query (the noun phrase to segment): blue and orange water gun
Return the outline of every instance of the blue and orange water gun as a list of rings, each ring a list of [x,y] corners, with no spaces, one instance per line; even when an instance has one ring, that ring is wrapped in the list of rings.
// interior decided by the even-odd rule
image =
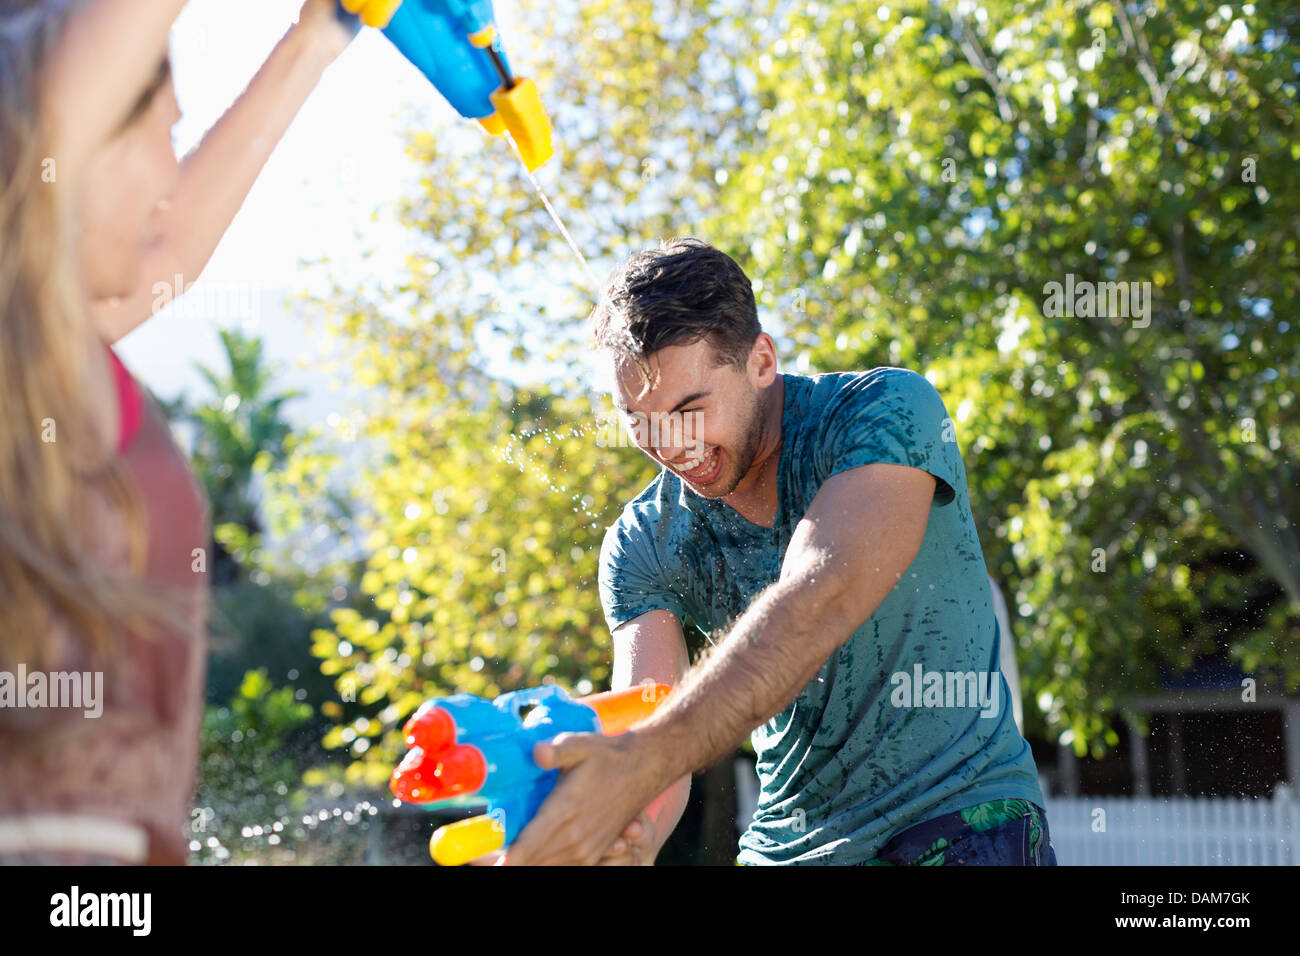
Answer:
[[[555,685],[508,693],[491,701],[467,693],[427,700],[404,725],[403,732],[409,751],[391,777],[390,788],[399,799],[432,808],[461,802],[472,795],[488,802],[487,813],[441,827],[431,836],[430,853],[440,865],[460,865],[510,845],[535,814],[556,783],[559,771],[540,769],[531,757],[535,744],[567,732],[621,733],[650,715],[669,692],[667,685],[647,683],[633,688],[574,699]],[[523,707],[532,707],[526,716],[520,716]]]
[[[529,79],[514,76],[499,40],[491,0],[340,0],[344,10],[359,17],[363,24],[380,29],[413,65],[415,65],[462,116],[479,121],[492,135],[509,131],[530,173],[552,156],[551,126],[535,84]]]

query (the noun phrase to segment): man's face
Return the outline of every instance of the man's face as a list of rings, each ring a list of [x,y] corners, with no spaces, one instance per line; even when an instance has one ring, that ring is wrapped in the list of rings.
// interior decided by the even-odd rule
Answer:
[[[696,494],[717,499],[731,493],[753,464],[762,439],[763,419],[757,380],[752,370],[718,363],[713,347],[706,338],[690,344],[664,347],[650,356],[651,378],[648,383],[636,363],[623,359],[615,360],[615,402],[634,443],[654,459],[675,472]]]

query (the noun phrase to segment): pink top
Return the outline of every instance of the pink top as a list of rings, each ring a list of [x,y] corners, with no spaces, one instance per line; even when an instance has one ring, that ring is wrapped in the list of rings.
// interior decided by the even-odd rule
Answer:
[[[144,416],[144,407],[143,394],[131,375],[110,347],[106,350],[111,362],[119,399],[120,417],[120,424],[117,448],[119,454],[124,453],[141,426]]]
[[[126,634],[116,661],[121,664],[116,681],[103,676],[102,715],[88,718],[81,709],[0,709],[0,818],[37,814],[71,814],[100,816],[140,824],[149,834],[149,863],[184,863],[187,855],[187,832],[196,781],[204,683],[208,584],[206,566],[210,530],[206,502],[158,404],[146,396],[109,348],[117,385],[122,421],[117,448],[134,480],[148,526],[147,577],[160,586],[179,589],[187,598],[185,615],[154,635]],[[127,550],[121,517],[101,494],[85,502],[86,544],[109,566],[125,566]],[[50,636],[59,664],[46,665],[50,671],[88,671],[87,654],[65,622],[59,621]]]

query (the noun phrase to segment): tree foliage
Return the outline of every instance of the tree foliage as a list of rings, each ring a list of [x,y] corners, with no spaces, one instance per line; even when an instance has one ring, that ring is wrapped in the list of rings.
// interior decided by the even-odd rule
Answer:
[[[267,394],[275,371],[264,361],[262,340],[228,328],[219,331],[229,372],[221,372],[197,363],[196,367],[211,390],[212,397],[187,415],[198,428],[191,461],[204,483],[216,526],[230,522],[255,532],[260,527],[252,483],[260,454],[279,462],[291,429],[283,414],[283,405],[301,395],[295,391]]]

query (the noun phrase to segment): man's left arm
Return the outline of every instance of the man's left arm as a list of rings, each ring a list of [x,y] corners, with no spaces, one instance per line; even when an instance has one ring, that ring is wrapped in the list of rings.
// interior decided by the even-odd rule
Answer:
[[[593,864],[633,818],[657,794],[683,774],[704,769],[733,751],[755,728],[788,706],[838,647],[878,608],[921,550],[937,480],[927,471],[905,465],[874,463],[839,472],[824,482],[794,533],[778,582],[759,594],[714,654],[694,670],[651,719],[622,735],[605,739],[597,735],[561,735],[551,744],[539,744],[535,755],[540,765],[565,770],[559,783],[507,854],[507,864]]]

